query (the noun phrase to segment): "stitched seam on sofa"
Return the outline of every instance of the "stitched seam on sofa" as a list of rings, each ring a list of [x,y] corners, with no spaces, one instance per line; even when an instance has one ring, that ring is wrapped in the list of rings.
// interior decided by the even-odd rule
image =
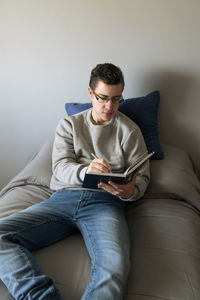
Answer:
[[[46,186],[44,185],[32,183],[28,183],[24,181],[25,182],[19,183],[14,183],[7,188],[6,190],[2,190],[0,193],[0,197],[3,197],[8,193],[14,189],[18,187],[27,186],[35,186],[40,188],[48,192],[53,193],[53,189],[52,191],[46,184]]]
[[[140,296],[149,297],[149,296],[154,298],[154,299],[169,300],[174,300],[174,298],[170,298],[161,296],[158,296],[150,294],[136,293],[126,293],[126,295],[131,295],[131,296],[135,295]]]
[[[149,251],[149,249],[153,250],[162,251],[162,252],[164,251],[173,252],[185,255],[186,256],[187,256],[200,260],[200,257],[197,256],[185,251],[175,250],[177,249],[161,248],[157,247],[143,246],[134,246],[134,249],[145,249],[143,250],[148,249]]]

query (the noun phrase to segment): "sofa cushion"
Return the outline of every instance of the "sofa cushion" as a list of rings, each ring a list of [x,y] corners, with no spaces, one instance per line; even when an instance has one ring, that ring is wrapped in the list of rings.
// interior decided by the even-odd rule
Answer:
[[[171,145],[165,144],[161,144],[165,154],[165,159],[158,161],[152,161],[150,165],[151,171],[151,178],[150,183],[144,196],[144,198],[153,199],[175,199],[185,201],[200,211],[200,182],[195,172],[194,166],[192,161],[189,155],[183,150],[177,147]]]
[[[48,140],[50,141],[45,142],[38,151],[34,153],[34,154],[30,160],[22,170],[0,191],[0,197],[5,194],[8,190],[17,186],[24,186],[27,184],[37,186],[47,190],[47,191],[51,191],[50,188],[50,182],[52,174],[52,154],[53,140]]]
[[[123,113],[136,123],[140,128],[144,137],[148,151],[150,152],[155,151],[155,153],[152,157],[152,159],[163,159],[164,155],[160,145],[158,133],[158,127],[157,123],[158,109],[160,100],[160,96],[159,91],[154,91],[143,97],[132,98],[124,100],[119,107],[119,111]],[[65,104],[65,108],[68,115],[73,115],[92,107],[92,103],[79,103],[71,102]]]
[[[53,141],[51,140],[42,145],[42,146],[33,156],[21,172],[16,175],[0,192],[0,217],[4,217],[11,214],[24,209],[49,197],[53,192],[50,188],[50,182],[52,174],[51,158]]]

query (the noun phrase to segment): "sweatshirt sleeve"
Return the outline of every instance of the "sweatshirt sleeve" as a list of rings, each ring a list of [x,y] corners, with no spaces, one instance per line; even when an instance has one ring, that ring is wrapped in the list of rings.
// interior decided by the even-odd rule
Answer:
[[[73,127],[70,121],[66,118],[61,120],[58,125],[56,129],[54,142],[53,146],[52,157],[52,167],[53,175],[61,184],[69,186],[81,186],[84,178],[85,173],[88,167],[88,164],[81,164],[76,161],[76,157],[74,149],[73,136]]]
[[[124,150],[127,156],[127,167],[132,164],[134,160],[135,160],[144,153],[147,152],[146,144],[145,144],[143,136],[139,128],[136,128],[136,130],[133,130],[126,141],[124,146]],[[138,168],[138,174],[136,180],[135,186],[134,193],[130,198],[121,198],[121,200],[128,201],[132,201],[137,200],[143,196],[149,183],[150,179],[150,177],[149,160],[148,160]]]

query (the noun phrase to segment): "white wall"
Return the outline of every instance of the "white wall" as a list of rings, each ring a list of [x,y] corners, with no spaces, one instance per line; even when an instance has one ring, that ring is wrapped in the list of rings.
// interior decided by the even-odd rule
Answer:
[[[126,82],[125,97],[140,96],[154,89],[159,89],[161,93],[160,119],[164,118],[167,109],[169,113],[169,124],[161,122],[160,126],[161,140],[181,145],[190,152],[194,159],[198,161],[200,139],[196,138],[199,134],[200,54],[200,38],[199,34],[200,22],[199,14],[200,10],[200,0],[100,0],[75,0],[71,1],[57,0],[0,0],[0,187],[4,186],[25,164],[27,160],[43,141],[53,137],[55,128],[60,118],[65,115],[64,103],[68,101],[78,101],[83,102],[88,100],[87,89],[90,71],[98,62],[112,62],[120,66],[124,72]],[[196,148],[191,147],[190,139],[197,141]],[[185,136],[184,141],[180,136],[182,131]]]

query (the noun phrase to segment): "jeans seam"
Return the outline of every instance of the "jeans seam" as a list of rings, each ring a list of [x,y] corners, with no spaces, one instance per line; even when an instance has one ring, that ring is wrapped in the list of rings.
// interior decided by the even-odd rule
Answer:
[[[88,201],[83,199],[85,198],[81,197],[78,202],[77,205],[76,209],[73,216],[73,220],[76,220],[76,218],[78,214],[79,213],[81,208],[85,206],[86,206],[87,202]]]
[[[82,223],[86,230],[88,238],[89,238],[90,243],[92,250],[94,254],[94,262],[92,268],[92,272],[90,273],[94,272],[93,277],[92,275],[90,289],[88,289],[86,296],[86,300],[88,299],[88,295],[94,285],[94,283],[96,280],[96,254],[95,249],[91,236],[90,232],[86,223],[82,221],[79,221],[79,223]]]

